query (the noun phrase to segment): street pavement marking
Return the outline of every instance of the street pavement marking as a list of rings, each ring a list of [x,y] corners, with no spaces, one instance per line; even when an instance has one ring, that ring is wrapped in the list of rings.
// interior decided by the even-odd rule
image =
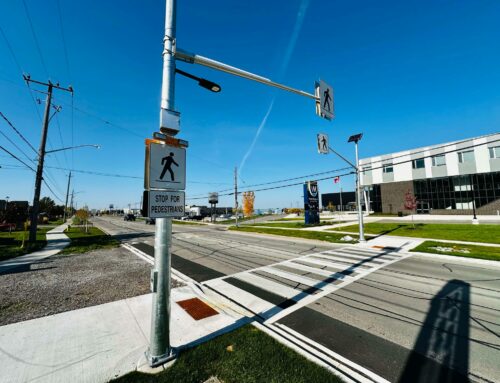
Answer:
[[[273,323],[286,315],[344,287],[353,282],[381,268],[411,256],[411,254],[395,254],[384,251],[369,250],[349,247],[305,255],[249,270],[203,282],[202,284],[207,286],[231,300],[245,307],[250,311],[269,319],[265,323]],[[229,283],[223,282],[227,278],[235,278],[288,299],[297,303],[285,308],[279,307],[241,288],[233,287],[228,287]],[[280,279],[312,287],[304,291],[293,288],[284,281],[270,280],[273,276]],[[315,279],[302,274],[309,273],[326,277],[322,280]],[[289,267],[286,271],[275,266],[281,266]],[[326,270],[325,266],[334,270]],[[266,273],[257,275],[260,271]]]
[[[233,277],[251,284],[284,297],[287,298],[291,298],[296,296],[302,293],[302,290],[295,289],[276,282],[270,280],[261,276],[256,275],[248,272],[244,272],[233,275]]]
[[[296,263],[293,261],[286,261],[288,262],[283,262],[282,265],[292,268],[296,269],[298,272],[303,271],[305,271],[319,275],[321,275],[329,278],[334,276],[337,272],[328,271],[328,270],[311,267],[304,265]]]
[[[260,271],[264,271],[270,274],[276,275],[283,278],[303,284],[309,286],[315,286],[322,282],[319,280],[313,279],[295,274],[271,267],[265,267],[260,269]]]

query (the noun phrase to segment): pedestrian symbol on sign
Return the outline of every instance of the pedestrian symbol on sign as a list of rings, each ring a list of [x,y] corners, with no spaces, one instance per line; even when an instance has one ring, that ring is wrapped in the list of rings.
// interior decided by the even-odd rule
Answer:
[[[317,142],[318,152],[321,154],[328,154],[329,150],[328,135],[320,133],[318,134],[317,135]]]
[[[175,181],[175,178],[173,170],[171,169],[171,165],[174,164],[178,167],[179,166],[177,162],[173,159],[175,153],[171,152],[170,152],[169,156],[163,157],[161,163],[164,167],[162,172],[160,176],[161,181],[164,177],[167,170],[169,171],[171,179],[171,181]]]
[[[316,105],[316,112],[319,116],[328,120],[332,120],[334,117],[334,95],[333,88],[322,80],[321,80],[315,84],[315,94],[317,98]]]
[[[324,98],[323,108],[329,110],[327,111],[331,112],[331,107],[330,103],[332,99],[330,94],[330,90],[328,87],[323,93],[323,100]]]

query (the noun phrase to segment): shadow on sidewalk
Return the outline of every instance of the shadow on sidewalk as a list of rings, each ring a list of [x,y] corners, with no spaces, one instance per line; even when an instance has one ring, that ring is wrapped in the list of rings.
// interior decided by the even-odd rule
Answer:
[[[469,382],[468,376],[469,368],[470,284],[460,280],[450,280],[431,301],[429,310],[412,351],[407,361],[399,380],[400,383],[434,383]]]

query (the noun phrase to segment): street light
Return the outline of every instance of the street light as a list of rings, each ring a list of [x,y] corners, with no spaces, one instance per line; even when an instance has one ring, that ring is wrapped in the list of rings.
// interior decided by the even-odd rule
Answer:
[[[94,144],[82,144],[84,145],[79,145],[70,147],[66,147],[53,150],[46,151],[45,154],[47,154],[62,151],[66,150],[79,148],[84,147],[93,147],[97,149],[100,149],[101,147],[100,145]]]
[[[221,86],[209,80],[195,76],[193,75],[178,69],[175,69],[175,72],[186,77],[196,80],[200,86],[213,92],[220,92],[221,90]]]
[[[361,139],[363,134],[359,133],[360,134],[351,135],[348,140],[348,143],[353,142],[355,143],[356,171],[356,186],[358,214],[359,236],[359,243],[366,243],[364,235],[363,218],[363,214],[361,204],[361,195],[360,176],[360,172],[358,150],[358,143]]]

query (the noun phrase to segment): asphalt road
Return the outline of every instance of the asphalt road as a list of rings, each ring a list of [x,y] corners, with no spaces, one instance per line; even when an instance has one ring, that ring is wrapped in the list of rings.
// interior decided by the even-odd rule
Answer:
[[[500,382],[500,268],[462,262],[459,258],[450,261],[436,260],[409,254],[398,254],[378,249],[334,245],[315,242],[227,232],[218,227],[174,225],[172,264],[174,268],[255,312],[261,318],[287,327],[393,382]],[[112,234],[118,235],[146,253],[153,254],[153,227],[140,222],[125,222],[116,218],[97,218],[95,222]]]

